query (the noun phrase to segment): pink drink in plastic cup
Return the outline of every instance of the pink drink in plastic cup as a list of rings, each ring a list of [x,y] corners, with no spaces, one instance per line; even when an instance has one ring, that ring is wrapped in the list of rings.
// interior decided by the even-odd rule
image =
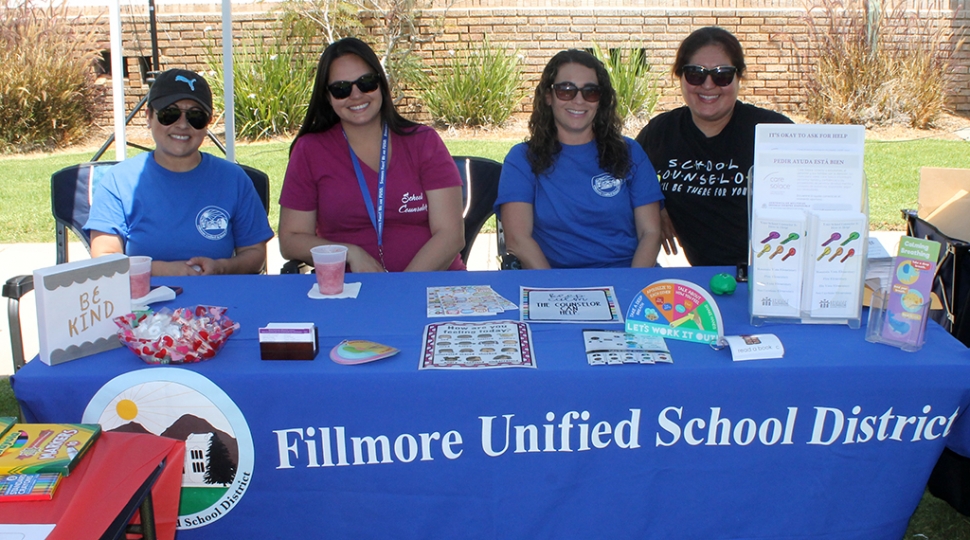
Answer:
[[[344,285],[344,280],[345,264],[343,261],[334,263],[319,263],[315,264],[316,277],[320,293],[329,295],[342,293]]]
[[[150,291],[150,282],[152,258],[145,256],[134,256],[129,258],[130,266],[129,273],[131,294],[131,298],[136,299],[146,296]]]
[[[311,249],[319,292],[325,295],[339,294],[343,292],[347,247],[338,245],[326,245],[315,247]]]

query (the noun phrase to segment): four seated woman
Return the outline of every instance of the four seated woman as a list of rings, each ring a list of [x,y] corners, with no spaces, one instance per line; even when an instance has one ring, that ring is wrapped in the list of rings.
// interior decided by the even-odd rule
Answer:
[[[495,209],[503,224],[508,249],[528,269],[598,267],[649,267],[655,265],[660,246],[660,207],[663,199],[654,169],[643,150],[631,139],[621,136],[622,125],[616,111],[616,93],[602,63],[586,51],[566,50],[555,55],[545,67],[535,92],[529,140],[512,148],[504,162]]]
[[[672,72],[679,79],[682,96],[686,105],[654,117],[636,138],[658,171],[666,205],[661,214],[665,253],[677,253],[675,239],[680,243],[691,266],[704,266],[745,264],[748,260],[748,217],[747,174],[754,161],[755,125],[762,123],[792,123],[787,116],[738,101],[740,82],[746,68],[742,46],[736,37],[720,27],[705,27],[692,32],[681,44],[677,52]]]
[[[351,272],[464,270],[459,254],[464,245],[461,182],[457,167],[436,131],[404,119],[394,107],[386,77],[377,57],[368,45],[356,38],[344,38],[329,45],[321,56],[306,118],[292,145],[280,200],[281,210],[279,232],[281,252],[285,259],[311,261],[310,248],[328,243],[348,246],[347,263]]]
[[[526,268],[655,266],[660,245],[676,254],[674,239],[679,239],[691,264],[731,264],[746,260],[744,197],[735,189],[727,195],[703,197],[683,188],[691,175],[674,174],[680,162],[731,163],[737,170],[719,173],[735,188],[753,159],[753,127],[759,122],[791,122],[785,116],[737,102],[739,80],[745,71],[743,53],[737,39],[722,28],[710,27],[695,31],[681,44],[674,66],[687,106],[655,117],[639,135],[640,146],[624,136],[616,108],[616,94],[604,65],[587,52],[569,49],[556,54],[545,67],[535,93],[528,140],[512,148],[505,160],[495,208],[504,223],[507,246]],[[436,131],[403,118],[395,109],[383,69],[370,47],[354,37],[333,42],[322,54],[306,118],[292,145],[280,201],[280,250],[285,258],[308,261],[313,246],[336,243],[348,246],[348,269],[355,272],[465,269],[458,253],[463,246],[460,177],[452,159]],[[156,275],[255,272],[265,263],[265,241],[273,233],[253,215],[253,194],[241,188],[239,202],[246,229],[233,220],[226,229],[234,234],[228,253],[203,250],[180,258],[171,250],[184,242],[159,241],[157,232],[166,228],[140,215],[159,204],[137,204],[136,194],[143,194],[163,177],[219,165],[198,152],[207,122],[192,123],[194,116],[211,115],[211,96],[203,78],[192,72],[173,70],[161,75],[149,94],[148,120],[158,147],[153,153],[112,170],[96,197],[87,228],[92,231],[92,255],[116,252],[154,255]],[[177,84],[196,80],[200,95],[190,93],[179,93]],[[168,121],[169,108],[182,116]],[[661,184],[651,162],[659,168]]]
[[[88,220],[84,227],[91,237],[91,255],[95,257],[111,253],[152,256],[152,275],[195,275],[259,273],[266,264],[266,244],[273,236],[264,208],[248,175],[238,165],[198,150],[206,136],[212,112],[212,94],[202,75],[184,69],[171,69],[158,75],[148,95],[147,122],[157,148],[112,166],[94,191]]]

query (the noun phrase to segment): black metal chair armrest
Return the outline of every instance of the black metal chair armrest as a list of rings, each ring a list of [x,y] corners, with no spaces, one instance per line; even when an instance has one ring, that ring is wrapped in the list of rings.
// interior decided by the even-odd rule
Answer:
[[[2,296],[8,298],[8,316],[14,373],[20,369],[26,362],[21,328],[19,307],[20,299],[34,289],[33,275],[20,275],[9,278],[3,285]]]
[[[2,296],[11,299],[16,299],[18,300],[33,290],[33,275],[20,275],[9,278],[4,284],[2,292]]]
[[[280,275],[287,274],[304,274],[308,273],[311,267],[305,262],[298,260],[289,260],[285,262],[280,271]]]

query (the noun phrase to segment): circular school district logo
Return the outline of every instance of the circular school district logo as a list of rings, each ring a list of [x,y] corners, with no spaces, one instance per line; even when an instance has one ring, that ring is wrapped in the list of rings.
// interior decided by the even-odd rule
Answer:
[[[224,391],[199,373],[175,368],[159,367],[131,372],[118,376],[104,385],[89,402],[82,417],[83,423],[99,423],[105,431],[149,433],[185,441],[186,445],[178,523],[178,529],[192,529],[202,527],[216,521],[231,511],[242,498],[251,482],[255,455],[251,431],[240,410]]]
[[[196,223],[197,229],[204,238],[211,240],[219,240],[225,237],[228,231],[229,219],[229,213],[223,209],[217,206],[207,206],[200,211],[196,218]]]
[[[593,190],[602,197],[615,197],[620,191],[623,184],[623,180],[614,177],[607,173],[603,173],[592,178],[591,182]]]

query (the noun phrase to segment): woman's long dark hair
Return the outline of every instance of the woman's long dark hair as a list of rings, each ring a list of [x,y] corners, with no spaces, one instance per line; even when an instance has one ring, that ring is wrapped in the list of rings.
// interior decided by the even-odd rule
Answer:
[[[622,123],[616,111],[616,92],[611,83],[609,75],[602,63],[589,53],[581,50],[571,49],[557,53],[545,67],[535,92],[533,110],[529,123],[530,136],[527,155],[533,173],[538,176],[554,166],[554,162],[562,147],[557,137],[557,130],[552,108],[546,101],[561,66],[573,62],[592,69],[596,72],[597,83],[602,90],[592,128],[597,147],[599,167],[616,178],[625,179],[631,168],[629,149],[622,135]]]
[[[291,154],[296,142],[304,134],[322,132],[341,122],[328,99],[329,70],[332,64],[337,58],[351,54],[358,56],[380,77],[380,91],[382,95],[380,114],[382,121],[393,132],[400,135],[408,134],[418,124],[402,117],[397,111],[392,100],[386,75],[378,58],[369,45],[357,38],[349,37],[331,43],[323,52],[318,63],[316,76],[306,116],[301,127],[290,148]]]

